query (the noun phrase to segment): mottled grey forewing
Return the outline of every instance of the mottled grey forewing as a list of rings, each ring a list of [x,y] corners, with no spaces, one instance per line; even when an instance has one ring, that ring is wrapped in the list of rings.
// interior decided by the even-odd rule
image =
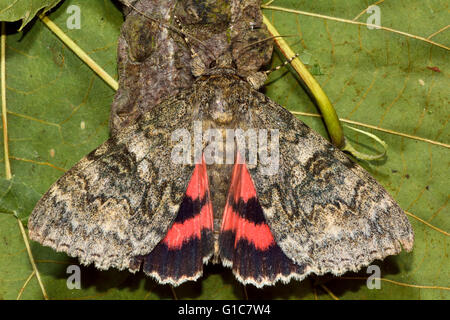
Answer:
[[[151,20],[143,14],[158,20],[165,24],[169,24],[173,17],[176,6],[177,0],[156,1],[148,0],[142,0],[131,3],[138,11],[125,7],[125,19],[118,42],[118,58],[119,88],[111,107],[110,122],[111,133],[115,134],[127,126],[134,123],[139,116],[150,110],[168,97],[176,94],[184,88],[189,88],[194,80],[191,73],[190,62],[190,51],[176,32],[171,32],[166,28],[162,28],[160,24]],[[130,1],[121,1],[126,5]]]
[[[377,259],[381,259],[400,252],[402,247],[408,251],[412,249],[414,236],[411,226],[404,212],[382,186],[361,167],[349,159],[340,151],[282,107],[259,93],[253,92],[260,102],[249,109],[251,124],[254,128],[279,129],[279,168],[274,175],[263,175],[261,163],[250,170],[264,213],[275,239],[286,255],[304,268],[305,277],[308,273],[323,274],[329,272],[338,275],[348,271],[355,271]]]
[[[172,142],[171,135],[174,130],[194,122],[192,108],[183,97],[178,96],[155,107],[151,112],[147,113],[135,124],[124,129],[81,160],[58,180],[39,201],[30,216],[28,226],[31,239],[80,259],[83,264],[95,263],[96,267],[102,269],[113,267],[120,269],[129,268],[132,257],[149,253],[164,236],[175,217],[194,167],[190,165],[175,164],[171,159]]]

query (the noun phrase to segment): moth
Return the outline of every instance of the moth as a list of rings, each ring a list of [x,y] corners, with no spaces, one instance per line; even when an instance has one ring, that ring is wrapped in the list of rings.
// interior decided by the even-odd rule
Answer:
[[[267,76],[261,69],[269,62],[272,54],[272,41],[263,23],[259,0],[179,1],[124,1],[126,18],[119,41],[119,65],[120,87],[113,103],[110,124],[112,137],[81,160],[50,187],[31,213],[28,224],[30,239],[77,258],[85,265],[93,264],[102,271],[111,268],[133,272],[141,270],[161,283],[175,285],[199,279],[207,262],[218,263],[230,268],[241,283],[260,287],[294,279],[301,280],[310,274],[322,275],[328,273],[336,275],[358,270],[374,261],[413,248],[414,234],[406,215],[384,188],[363,169],[285,109],[258,91]],[[248,132],[255,132],[255,141]]]

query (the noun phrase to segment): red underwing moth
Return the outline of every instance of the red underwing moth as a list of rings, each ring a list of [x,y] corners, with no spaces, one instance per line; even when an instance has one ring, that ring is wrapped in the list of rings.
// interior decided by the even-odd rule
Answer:
[[[219,263],[231,268],[239,282],[260,287],[294,279],[301,280],[310,274],[340,274],[358,270],[374,261],[413,248],[414,235],[406,215],[384,188],[363,169],[285,109],[257,90],[265,81],[265,73],[259,70],[271,59],[272,43],[263,23],[259,0],[179,1],[124,1],[126,18],[119,41],[119,64],[120,88],[113,103],[111,115],[111,138],[81,160],[58,180],[38,202],[28,222],[30,238],[79,259],[83,265],[93,264],[100,269],[141,270],[161,283],[175,285],[200,278],[205,263]]]

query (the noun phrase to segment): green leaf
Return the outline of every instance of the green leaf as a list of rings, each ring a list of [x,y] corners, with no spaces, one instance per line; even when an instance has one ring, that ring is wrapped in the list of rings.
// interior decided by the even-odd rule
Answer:
[[[15,299],[32,271],[16,216],[25,222],[37,200],[62,173],[108,137],[108,116],[114,92],[38,21],[27,33],[14,33],[7,36],[7,95],[9,143],[13,180],[0,180],[0,299]],[[448,115],[448,51],[425,42],[382,30],[370,30],[362,26],[281,12],[265,10],[266,15],[283,35],[299,34],[298,38],[286,38],[294,50],[309,59],[308,65],[334,104],[340,117],[449,144]],[[450,223],[448,206],[449,148],[374,130],[368,130],[389,144],[387,157],[381,161],[360,163],[388,190],[404,209],[432,225],[446,231],[447,235],[411,217],[416,237],[414,250],[376,263],[381,269],[381,288],[371,290],[366,287],[367,270],[341,277],[310,277],[303,281],[261,290],[248,286],[247,291],[249,298],[286,299],[332,299],[324,287],[341,299],[450,299],[450,270],[448,239]],[[81,290],[67,288],[67,266],[79,262],[31,241],[31,248],[49,297],[55,299],[173,299],[170,287],[161,285],[139,273],[135,275],[114,270],[99,271],[92,267],[81,267]],[[116,49],[122,15],[111,1],[67,0],[49,17],[59,26],[96,61],[112,75],[116,77]],[[447,25],[446,2],[439,0],[426,2],[414,0],[406,4],[396,1],[380,3],[381,25],[416,35],[427,37]],[[195,299],[241,299],[245,297],[243,289],[228,269],[217,266],[207,266],[205,276],[195,283],[185,284],[175,290],[178,298]],[[316,108],[291,72],[283,68],[271,75],[264,92],[291,111],[318,113]],[[368,6],[366,1],[343,2],[278,0],[274,5],[352,20]],[[346,129],[347,136],[360,151],[376,153],[376,143],[360,134]],[[66,30],[67,8],[70,4],[81,7],[81,29]],[[22,299],[42,299],[42,293],[34,276],[23,290]],[[320,118],[300,117],[303,121],[323,135],[328,135]],[[432,40],[448,45],[447,30],[434,36]],[[281,62],[280,55],[274,54],[273,66]],[[358,21],[365,22],[371,14],[363,13]],[[4,178],[4,160],[0,164],[0,173]],[[436,66],[443,72],[436,72],[426,68]]]
[[[22,28],[32,20],[41,9],[45,9],[43,11],[44,13],[53,8],[62,0],[1,0],[0,1],[0,21],[8,21],[12,22],[15,21],[22,20]]]

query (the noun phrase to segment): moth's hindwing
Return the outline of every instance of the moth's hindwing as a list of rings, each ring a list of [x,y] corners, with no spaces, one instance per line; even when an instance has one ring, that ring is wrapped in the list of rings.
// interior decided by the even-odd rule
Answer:
[[[163,284],[168,283],[176,286],[186,281],[195,280],[202,275],[203,268],[203,264],[208,262],[213,253],[213,212],[208,183],[208,179],[205,162],[203,160],[202,164],[197,164],[191,178],[185,195],[176,218],[165,237],[155,248],[149,255],[135,257],[134,265],[138,268],[142,264],[144,272],[148,275],[153,277]]]
[[[300,279],[303,272],[302,267],[297,265],[285,255],[277,244],[267,223],[257,197],[256,190],[245,163],[238,160],[234,166],[230,187],[223,217],[220,235],[220,255],[222,263],[226,266],[231,267],[238,280],[244,284],[252,284],[258,287],[266,285],[272,285],[279,280],[287,282],[292,278]],[[238,152],[237,159],[241,158]]]
[[[339,275],[347,271],[356,271],[377,259],[383,259],[387,256],[398,254],[402,247],[408,251],[412,249],[414,238],[413,231],[406,215],[384,188],[363,169],[349,159],[341,152],[295,117],[290,112],[254,90],[254,105],[248,108],[250,123],[255,128],[279,130],[279,162],[274,174],[270,175],[265,174],[260,163],[250,171],[264,216],[277,243],[285,254],[300,267],[304,275],[314,273],[319,275],[329,272]]]
[[[184,125],[185,121],[193,122],[192,108],[181,95],[159,105],[142,117],[138,123],[126,128],[85,157],[60,178],[39,201],[30,216],[28,225],[30,238],[56,250],[65,252],[71,256],[78,257],[83,264],[95,263],[98,269],[114,268],[135,270],[134,257],[147,254],[162,240],[176,217],[186,191],[187,185],[194,169],[194,165],[178,164],[171,161],[172,142],[171,133]]]

